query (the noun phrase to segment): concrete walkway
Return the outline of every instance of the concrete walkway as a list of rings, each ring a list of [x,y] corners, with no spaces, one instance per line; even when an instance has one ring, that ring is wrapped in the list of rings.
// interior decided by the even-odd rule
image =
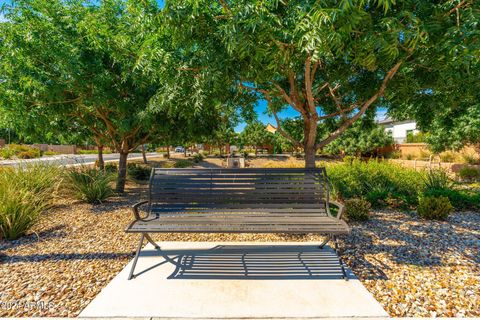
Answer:
[[[150,244],[145,248],[136,267],[136,279],[127,280],[132,261],[121,271],[81,313],[79,317],[152,317],[175,318],[290,318],[351,317],[384,317],[388,316],[381,306],[354,276],[349,272],[350,281],[342,280],[337,258],[334,252],[329,247],[319,251],[317,243],[247,243],[163,242],[158,244],[169,257],[181,262],[179,266],[166,262]]]

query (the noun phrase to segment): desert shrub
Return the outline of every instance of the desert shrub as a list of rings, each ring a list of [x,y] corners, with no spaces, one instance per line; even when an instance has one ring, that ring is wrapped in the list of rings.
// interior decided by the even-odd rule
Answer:
[[[113,189],[111,185],[113,178],[112,174],[96,168],[86,167],[81,167],[68,171],[67,176],[67,188],[73,197],[79,200],[82,200],[93,204],[100,203],[113,195]]]
[[[135,180],[141,180],[141,181],[150,179],[149,178],[151,173],[151,168],[148,166],[135,163],[129,163],[127,166],[127,172],[129,177]]]
[[[455,162],[455,161],[457,157],[455,153],[451,151],[445,151],[439,155],[441,161],[444,162]]]
[[[466,167],[461,168],[459,172],[458,171],[458,175],[462,180],[471,181],[475,181],[480,179],[480,169],[464,166]]]
[[[39,149],[30,147],[25,145],[19,145],[11,144],[4,148],[0,149],[0,157],[7,159],[15,158],[22,159],[30,159],[37,158],[41,156],[41,153]]]
[[[17,158],[22,159],[30,159],[39,158],[41,155],[40,151],[36,149],[31,149],[27,151],[22,151],[16,154]]]
[[[203,161],[204,157],[203,154],[199,153],[198,153],[193,156],[193,160],[195,163],[199,163],[199,162]]]
[[[43,212],[51,206],[61,181],[61,169],[53,166],[35,164],[17,168],[9,168],[0,170],[0,236],[10,240],[14,240],[25,234],[25,232],[35,225]]]
[[[369,211],[371,207],[371,205],[367,200],[363,199],[354,198],[352,199],[345,200],[345,213],[348,220],[353,221],[365,221],[369,219]]]
[[[412,169],[404,168],[398,165],[383,161],[371,160],[367,162],[363,162],[359,160],[355,160],[350,164],[346,163],[336,164],[326,164],[327,171],[334,193],[340,198],[346,199],[362,197],[368,200],[371,204],[381,206],[386,204],[382,201],[388,198],[393,199],[398,199],[410,206],[416,204],[418,200],[418,193],[422,190],[423,184],[422,174]]]
[[[349,164],[353,163],[353,162],[356,158],[356,157],[349,155],[347,155],[343,157],[342,161]]]
[[[464,153],[466,154],[462,154],[462,158],[463,162],[471,165],[475,165],[480,163],[480,157],[474,154],[470,153]]]
[[[466,190],[448,189],[431,189],[427,190],[423,193],[425,196],[436,197],[447,197],[450,201],[454,208],[458,210],[466,210],[471,209],[475,210],[480,209],[480,193],[470,192]]]
[[[399,150],[395,150],[386,154],[386,158],[395,159],[401,159],[402,155],[401,151]]]
[[[424,176],[424,180],[425,190],[439,190],[450,189],[452,186],[452,182],[448,175],[446,171],[442,169],[437,169],[433,170],[429,170]]]
[[[118,172],[118,165],[115,163],[106,163],[104,166],[104,170],[109,173],[114,173]]]
[[[432,155],[431,151],[427,150],[422,148],[422,149],[419,150],[419,158],[422,159],[429,159]]]
[[[43,156],[44,155],[48,156],[59,155],[59,153],[52,151],[47,151],[43,152]]]
[[[191,167],[195,164],[190,160],[186,159],[180,159],[174,163],[174,167],[177,168],[184,168]]]
[[[433,220],[446,220],[451,212],[453,212],[453,207],[450,202],[448,198],[443,196],[438,197],[432,196],[425,196],[420,198],[419,203],[417,210],[418,215],[424,219]]]
[[[170,161],[163,164],[163,167],[166,168],[186,168],[191,167],[194,165],[193,161],[186,159],[179,159],[181,160],[174,161]]]

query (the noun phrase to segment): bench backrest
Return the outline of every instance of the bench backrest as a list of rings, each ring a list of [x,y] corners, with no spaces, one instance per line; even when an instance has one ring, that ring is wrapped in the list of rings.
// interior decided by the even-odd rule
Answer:
[[[150,179],[149,196],[150,208],[162,207],[164,211],[174,210],[179,207],[198,208],[295,208],[321,208],[325,211],[328,201],[328,184],[325,169],[321,168],[310,169],[300,168],[262,168],[232,169],[173,169],[153,168]]]

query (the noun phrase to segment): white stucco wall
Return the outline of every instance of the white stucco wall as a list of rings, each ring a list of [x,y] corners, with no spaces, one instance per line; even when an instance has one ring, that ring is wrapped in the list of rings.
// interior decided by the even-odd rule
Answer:
[[[412,130],[414,134],[418,133],[418,130],[416,128],[416,122],[414,121],[404,121],[402,122],[397,122],[388,124],[384,124],[385,129],[386,131],[391,133],[396,143],[402,143],[406,142],[407,132],[411,131]]]

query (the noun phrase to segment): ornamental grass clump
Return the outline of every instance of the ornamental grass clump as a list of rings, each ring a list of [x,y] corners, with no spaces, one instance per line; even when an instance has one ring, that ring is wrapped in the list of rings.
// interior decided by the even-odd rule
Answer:
[[[36,164],[15,168],[5,168],[0,171],[0,238],[3,237],[9,240],[15,240],[23,235],[34,226],[45,211],[52,206],[61,181],[61,169],[54,166]]]
[[[447,190],[452,188],[452,182],[448,175],[446,171],[442,169],[437,169],[433,170],[430,170],[425,174],[423,178],[426,191],[431,190]]]
[[[114,194],[112,183],[115,177],[110,173],[96,168],[84,167],[68,170],[67,179],[67,188],[72,196],[77,199],[93,204],[101,203]]]

